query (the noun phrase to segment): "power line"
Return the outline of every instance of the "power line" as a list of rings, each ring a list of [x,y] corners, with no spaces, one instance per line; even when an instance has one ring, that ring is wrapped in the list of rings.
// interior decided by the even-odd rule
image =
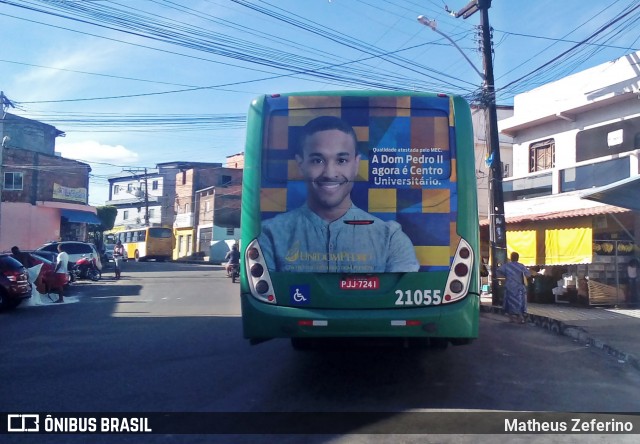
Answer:
[[[620,15],[606,24],[586,38],[547,62],[535,69],[515,80],[511,82],[499,89],[504,90],[541,70],[546,67],[551,65],[555,62],[590,40],[603,32],[607,29],[633,12],[638,9],[640,9],[640,4],[637,4],[634,8]]]

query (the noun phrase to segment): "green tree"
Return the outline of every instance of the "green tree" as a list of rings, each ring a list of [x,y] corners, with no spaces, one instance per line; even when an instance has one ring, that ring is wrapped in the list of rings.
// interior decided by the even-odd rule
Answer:
[[[117,208],[113,206],[103,206],[101,207],[96,207],[97,215],[101,222],[101,225],[94,226],[94,230],[91,234],[94,243],[100,252],[104,252],[104,231],[110,230],[113,228],[117,212]]]
[[[114,206],[103,206],[99,207],[96,207],[97,215],[101,222],[101,226],[99,228],[100,231],[107,231],[113,228],[117,213],[117,208]]]

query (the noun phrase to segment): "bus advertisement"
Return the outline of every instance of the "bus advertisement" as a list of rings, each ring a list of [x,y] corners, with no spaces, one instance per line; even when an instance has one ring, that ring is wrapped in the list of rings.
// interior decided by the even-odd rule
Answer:
[[[241,298],[244,337],[255,343],[274,338],[291,338],[294,348],[305,348],[313,338],[402,338],[410,344],[466,344],[478,336],[479,310],[479,238],[473,134],[469,104],[460,97],[442,94],[406,92],[336,91],[261,96],[252,102],[248,117],[242,199],[242,223]]]

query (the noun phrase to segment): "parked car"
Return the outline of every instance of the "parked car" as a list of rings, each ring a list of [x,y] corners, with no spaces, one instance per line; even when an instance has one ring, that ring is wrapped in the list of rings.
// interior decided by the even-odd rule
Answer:
[[[113,262],[113,250],[115,246],[115,244],[104,244],[105,252],[105,256],[108,261],[109,262]],[[126,250],[124,250],[123,261],[126,262],[128,261],[128,255]]]
[[[58,245],[62,244],[65,252],[69,255],[69,262],[75,264],[78,260],[84,256],[90,260],[95,259],[98,270],[102,271],[102,263],[100,255],[95,246],[91,243],[76,241],[64,241],[60,242],[52,242],[44,245],[36,250],[36,252],[42,251],[58,253]]]
[[[9,254],[0,254],[0,309],[11,309],[17,307],[22,301],[31,297],[32,287],[28,280],[28,274],[26,268]]]
[[[57,258],[58,252],[53,252],[41,250],[36,251],[34,250],[32,251],[27,251],[27,253],[31,253],[35,254],[39,257],[43,258],[55,265],[57,261]]]

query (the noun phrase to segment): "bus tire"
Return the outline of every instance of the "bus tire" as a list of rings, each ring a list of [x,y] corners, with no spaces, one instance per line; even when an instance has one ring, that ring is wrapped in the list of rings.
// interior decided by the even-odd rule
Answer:
[[[447,338],[430,338],[430,346],[432,349],[439,350],[445,350],[448,346],[448,342],[449,342]]]
[[[408,346],[410,349],[417,350],[425,350],[430,348],[431,344],[431,338],[415,337],[410,337],[412,338],[408,338]]]
[[[306,338],[292,337],[291,340],[291,345],[294,350],[299,351],[305,351],[312,350],[313,348],[313,343],[311,339],[310,338]]]

